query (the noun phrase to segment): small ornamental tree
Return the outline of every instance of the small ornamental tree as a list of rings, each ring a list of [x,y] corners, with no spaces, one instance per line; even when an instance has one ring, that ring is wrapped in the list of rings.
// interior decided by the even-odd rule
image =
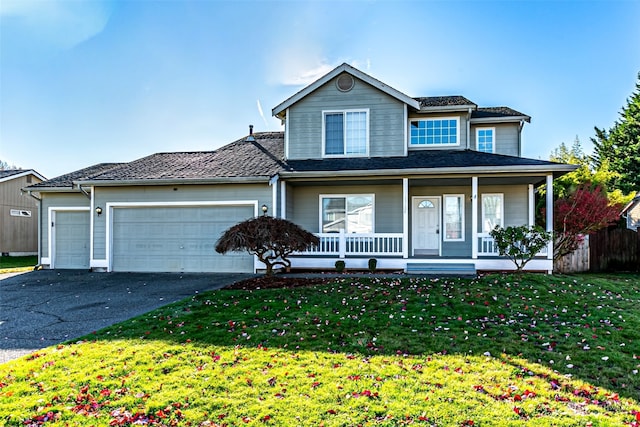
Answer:
[[[525,265],[537,255],[549,242],[553,234],[546,231],[542,228],[538,226],[523,226],[511,226],[504,228],[497,226],[490,232],[491,237],[493,238],[501,256],[506,256],[514,262],[517,272],[521,272]]]
[[[290,221],[265,215],[244,221],[233,226],[224,232],[217,242],[215,248],[216,252],[223,254],[232,251],[240,252],[245,251],[257,257],[266,267],[266,276],[272,276],[274,267],[279,266],[288,268],[292,265],[288,258],[292,253],[304,251],[319,245],[319,238]]]
[[[591,189],[589,185],[582,185],[573,193],[556,201],[554,205],[554,227],[555,235],[554,260],[575,251],[579,246],[585,236],[615,223],[619,218],[620,211],[622,206],[618,204],[610,204],[606,194],[599,185]]]

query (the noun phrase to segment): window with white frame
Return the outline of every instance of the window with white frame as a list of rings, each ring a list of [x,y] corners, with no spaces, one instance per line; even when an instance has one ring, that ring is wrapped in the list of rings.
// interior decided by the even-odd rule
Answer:
[[[478,152],[495,153],[495,128],[477,128],[476,131],[476,148]]]
[[[484,233],[488,233],[497,226],[503,227],[504,221],[504,209],[503,194],[499,193],[494,194],[482,194],[482,229]]]
[[[449,118],[425,119],[410,120],[410,145],[416,147],[459,145],[459,132],[458,119],[454,117]]]
[[[464,230],[464,194],[455,194],[453,195],[444,195],[444,232],[443,241],[465,241]]]
[[[374,233],[373,213],[374,199],[373,193],[363,195],[320,195],[321,214],[321,222],[320,227],[323,233],[339,232],[341,229],[348,233]]]
[[[323,112],[323,144],[325,156],[363,156],[368,154],[368,110],[347,110],[343,111],[327,111]]]

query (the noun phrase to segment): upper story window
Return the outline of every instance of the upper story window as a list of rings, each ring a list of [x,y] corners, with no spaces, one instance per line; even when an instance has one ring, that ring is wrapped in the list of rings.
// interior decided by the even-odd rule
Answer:
[[[478,152],[495,153],[495,128],[477,128],[476,131],[476,148]]]
[[[369,110],[347,110],[343,111],[323,111],[323,149],[324,155],[328,157],[337,156],[364,156],[368,155],[368,120]]]
[[[458,118],[452,118],[423,119],[415,120],[411,120],[410,146],[446,146],[459,144],[459,133]]]

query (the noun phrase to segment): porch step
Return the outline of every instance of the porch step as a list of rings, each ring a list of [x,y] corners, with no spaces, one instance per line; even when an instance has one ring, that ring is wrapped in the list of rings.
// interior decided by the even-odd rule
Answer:
[[[436,276],[453,276],[457,277],[466,276],[476,276],[477,272],[474,263],[450,263],[446,264],[442,263],[407,263],[405,271],[408,274]]]

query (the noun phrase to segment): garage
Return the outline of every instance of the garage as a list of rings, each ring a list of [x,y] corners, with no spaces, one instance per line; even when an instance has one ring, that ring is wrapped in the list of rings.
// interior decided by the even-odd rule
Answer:
[[[88,269],[90,252],[89,250],[90,242],[90,218],[88,209],[81,211],[70,211],[64,210],[56,211],[53,218],[52,227],[54,236],[53,259],[54,268],[61,269]]]
[[[254,272],[254,257],[245,252],[221,254],[215,253],[215,244],[224,231],[237,223],[254,216],[255,209],[253,205],[234,206],[225,205],[221,206],[168,206],[112,207],[111,270],[125,272]]]

